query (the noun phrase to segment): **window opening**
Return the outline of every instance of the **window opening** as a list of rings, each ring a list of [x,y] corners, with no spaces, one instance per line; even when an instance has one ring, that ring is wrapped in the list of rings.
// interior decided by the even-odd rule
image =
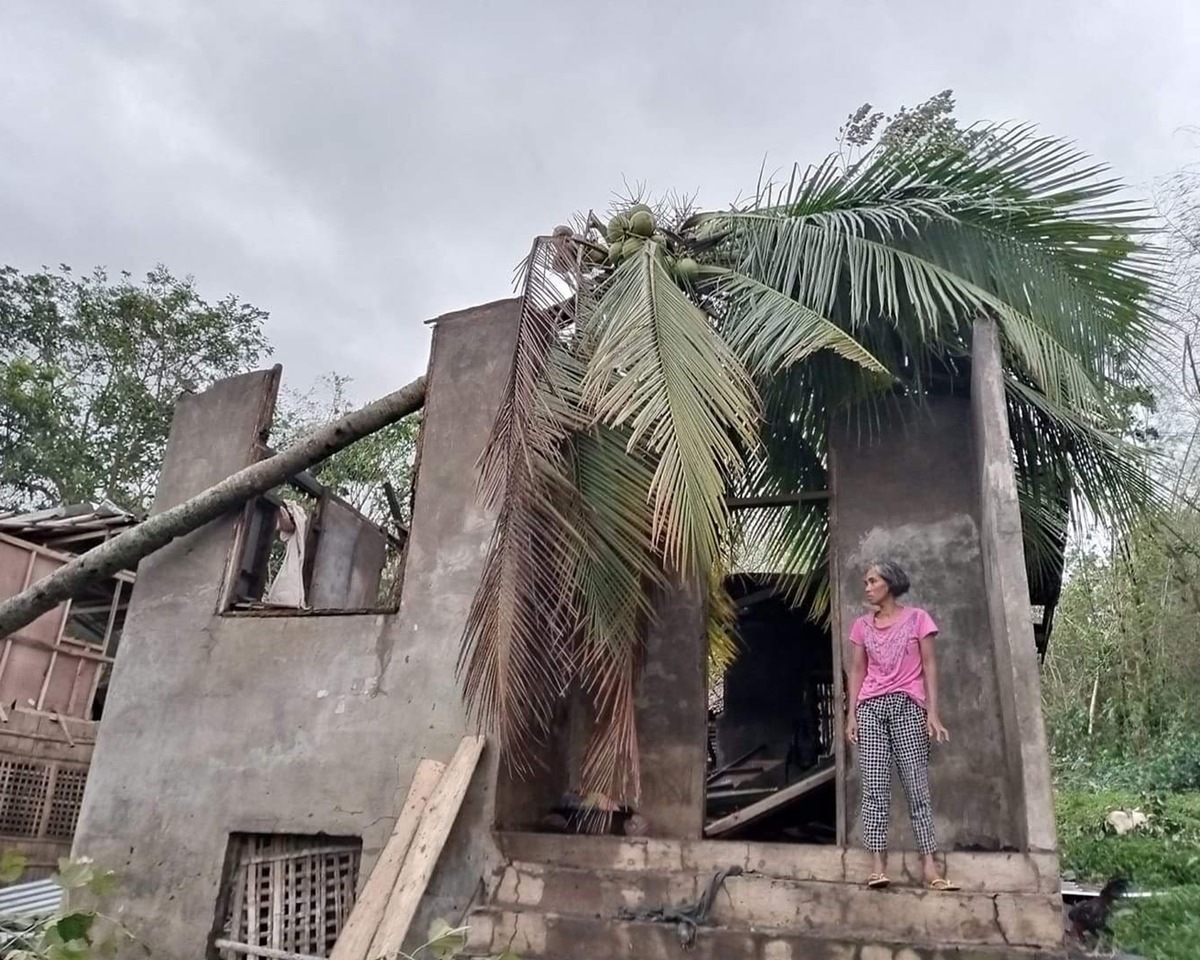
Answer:
[[[233,834],[230,839],[225,886],[222,893],[215,955],[223,960],[278,956],[280,951],[311,956],[328,956],[348,918],[355,899],[361,856],[361,839],[319,835]]]

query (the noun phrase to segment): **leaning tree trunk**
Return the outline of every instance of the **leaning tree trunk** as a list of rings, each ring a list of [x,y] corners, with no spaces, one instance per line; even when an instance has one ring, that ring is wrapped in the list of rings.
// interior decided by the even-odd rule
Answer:
[[[142,558],[234,509],[356,441],[422,408],[427,384],[423,376],[396,391],[310,433],[287,449],[245,468],[182,503],[153,516],[99,546],[85,552],[19,594],[0,603],[0,638],[7,636],[65,600],[79,595],[90,584],[109,578],[121,570],[134,568]]]

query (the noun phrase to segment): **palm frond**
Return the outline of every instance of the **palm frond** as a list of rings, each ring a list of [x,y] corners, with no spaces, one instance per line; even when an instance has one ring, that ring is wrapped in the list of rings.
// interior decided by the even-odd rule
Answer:
[[[737,658],[741,646],[736,631],[737,608],[727,589],[726,581],[729,571],[725,563],[719,562],[711,569],[708,579],[706,606],[707,667],[709,684],[722,677]]]
[[[888,370],[859,341],[818,312],[754,278],[729,270],[721,270],[713,282],[713,293],[723,301],[721,332],[756,377],[768,377],[806,359],[818,351],[827,350],[868,370],[886,376]]]
[[[469,713],[495,735],[507,759],[519,769],[527,770],[537,763],[535,747],[544,740],[554,707],[571,670],[566,641],[573,612],[557,598],[569,597],[574,567],[585,542],[571,524],[565,505],[571,488],[562,454],[568,433],[554,411],[556,394],[548,388],[565,386],[563,378],[549,375],[564,316],[572,306],[555,277],[557,249],[550,238],[538,238],[521,269],[522,305],[512,369],[480,467],[479,492],[484,503],[498,512],[481,580],[470,609],[457,668]]]
[[[537,237],[530,253],[517,270],[521,291],[521,314],[516,334],[515,353],[508,381],[485,449],[480,460],[479,488],[483,502],[492,507],[502,502],[515,474],[532,476],[535,460],[558,450],[563,434],[539,403],[539,393],[546,378],[547,365],[552,348],[558,339],[563,317],[573,312],[573,292],[557,279],[557,263],[562,256],[553,237]]]
[[[676,284],[665,267],[658,244],[649,240],[640,253],[620,266],[604,291],[591,320],[596,342],[584,383],[584,398],[600,421],[629,428],[629,448],[642,447],[658,459],[651,493],[654,505],[654,537],[669,564],[685,575],[706,571],[715,557],[727,523],[723,493],[741,468],[744,450],[755,445],[756,400],[751,382],[739,360],[713,328],[711,321]]]

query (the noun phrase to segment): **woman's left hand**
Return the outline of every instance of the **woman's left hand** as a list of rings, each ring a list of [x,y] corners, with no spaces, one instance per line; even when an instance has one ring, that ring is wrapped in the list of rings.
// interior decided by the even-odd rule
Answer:
[[[926,727],[927,733],[932,741],[937,742],[947,742],[950,740],[948,731],[941,721],[937,714],[928,714],[926,720]]]

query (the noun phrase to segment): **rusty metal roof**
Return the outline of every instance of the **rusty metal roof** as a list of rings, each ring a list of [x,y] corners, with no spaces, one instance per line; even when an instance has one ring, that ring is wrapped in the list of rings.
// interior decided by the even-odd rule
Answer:
[[[105,500],[97,505],[86,503],[59,506],[38,511],[0,513],[0,532],[33,543],[71,553],[80,552],[141,521],[138,517]]]

